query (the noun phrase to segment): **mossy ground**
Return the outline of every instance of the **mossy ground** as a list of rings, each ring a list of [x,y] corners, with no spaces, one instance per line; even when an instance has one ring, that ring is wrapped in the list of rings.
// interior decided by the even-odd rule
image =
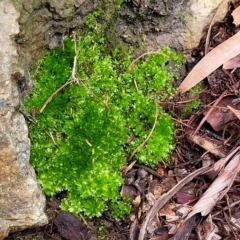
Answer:
[[[74,214],[83,214],[90,217],[101,216],[102,212],[110,210],[114,218],[123,218],[130,211],[130,204],[129,199],[121,200],[118,188],[124,183],[118,168],[127,163],[129,156],[149,137],[148,141],[137,151],[133,158],[143,164],[153,167],[160,161],[168,161],[169,155],[173,149],[173,133],[174,125],[169,115],[163,112],[158,102],[173,94],[172,82],[183,60],[182,56],[166,48],[155,54],[150,54],[136,61],[133,67],[129,69],[131,62],[131,48],[117,48],[108,49],[109,43],[105,36],[103,27],[95,20],[99,13],[91,15],[86,23],[88,29],[75,36],[76,42],[71,38],[66,38],[62,47],[47,52],[44,58],[38,61],[32,74],[35,79],[33,93],[31,97],[25,100],[25,105],[29,112],[34,108],[40,109],[48,97],[68,80],[71,76],[73,67],[74,57],[77,53],[77,70],[75,76],[79,81],[66,87],[53,98],[42,113],[36,115],[37,124],[29,124],[30,136],[32,142],[31,161],[37,171],[38,179],[46,194],[51,196],[61,191],[67,191],[67,198],[62,201],[61,208]],[[166,68],[169,62],[173,63],[171,68]]]

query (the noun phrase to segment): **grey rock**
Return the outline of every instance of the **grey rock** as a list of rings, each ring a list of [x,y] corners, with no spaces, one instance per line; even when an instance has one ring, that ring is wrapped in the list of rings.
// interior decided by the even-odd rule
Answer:
[[[190,0],[186,6],[186,10],[182,12],[186,26],[182,29],[178,38],[180,43],[184,48],[185,50],[189,52],[198,45],[203,34],[205,27],[208,27],[217,8],[222,1],[223,0],[200,0],[202,1],[194,0]],[[213,22],[214,23],[223,19],[227,12],[228,4],[224,4],[219,10]]]
[[[0,178],[0,239],[4,239],[10,232],[19,230],[35,226],[40,226],[47,223],[48,219],[44,212],[46,200],[39,185],[37,184],[35,172],[29,163],[30,143],[28,136],[28,129],[22,115],[16,111],[19,101],[18,90],[16,84],[12,79],[11,76],[17,68],[17,53],[15,44],[13,40],[14,36],[18,33],[19,29],[17,21],[19,14],[10,0],[2,0],[0,3],[0,60],[1,64],[0,73],[0,147],[0,167],[1,171]]]

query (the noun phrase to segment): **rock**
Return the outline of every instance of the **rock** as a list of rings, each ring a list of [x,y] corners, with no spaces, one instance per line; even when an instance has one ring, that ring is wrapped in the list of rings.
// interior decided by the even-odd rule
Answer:
[[[187,8],[185,13],[183,14],[185,15],[184,20],[186,24],[186,26],[182,31],[179,37],[179,41],[184,48],[185,50],[190,51],[198,45],[202,37],[203,33],[205,27],[209,26],[210,23],[214,13],[217,8],[222,1],[223,0],[202,0],[200,1],[196,0],[192,0],[187,4]],[[224,4],[219,10],[215,18],[214,23],[223,19],[225,16],[227,12],[228,4]]]
[[[0,3],[0,60],[1,64],[0,71],[0,147],[0,167],[1,171],[0,178],[0,239],[6,237],[10,231],[15,231],[34,226],[39,226],[47,223],[47,218],[44,212],[45,204],[45,198],[37,182],[33,168],[29,164],[30,143],[28,137],[28,130],[23,117],[16,109],[19,104],[18,90],[15,82],[11,79],[11,75],[17,70],[17,54],[16,47],[13,41],[14,36],[19,32],[17,21],[19,14],[10,0],[2,0]]]
[[[131,40],[130,44],[137,42],[133,40],[138,38],[138,42],[145,42],[145,48],[142,48],[142,52],[146,52],[155,51],[160,48],[167,46],[178,51],[183,51],[188,55],[199,43],[204,33],[204,29],[209,26],[209,24],[216,9],[223,0],[174,0],[170,1],[162,0],[155,0],[149,1],[143,0],[134,1],[132,8],[128,6],[122,9],[119,14],[121,19],[114,23],[115,33],[120,36],[127,36]],[[215,22],[223,19],[226,14],[228,5],[226,3],[216,16]],[[135,43],[136,48],[138,47]]]
[[[69,34],[70,29],[79,29],[83,24],[86,16],[83,16],[82,12],[86,12],[88,13],[96,7],[99,1],[95,0],[33,0],[13,0],[15,7],[20,13],[19,23],[20,27],[20,31],[16,39],[20,53],[20,61],[23,67],[27,68],[31,65],[32,61],[38,59],[46,50],[50,42],[50,48],[56,43],[55,38],[60,35],[63,36]],[[61,41],[53,47],[61,46]]]

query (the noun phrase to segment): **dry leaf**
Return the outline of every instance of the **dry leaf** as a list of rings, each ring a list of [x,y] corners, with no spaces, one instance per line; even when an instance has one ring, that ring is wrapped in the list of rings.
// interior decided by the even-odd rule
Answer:
[[[155,216],[160,209],[168,202],[170,198],[184,186],[190,182],[193,178],[199,175],[205,173],[208,167],[209,166],[207,166],[198,169],[191,173],[179,182],[171,189],[166,193],[161,196],[161,197],[157,199],[155,203],[147,214],[147,215],[144,221],[140,230],[139,236],[138,240],[143,240],[145,235],[146,230],[149,223]]]
[[[171,203],[166,203],[163,208],[159,211],[159,216],[164,217],[165,217],[167,222],[169,223],[173,223],[180,220],[180,219],[184,219],[188,214],[190,212],[191,208],[190,206],[186,205]]]
[[[240,148],[240,146],[239,146],[231,152],[227,157],[220,159],[207,171],[205,175],[211,180],[213,181],[226,164],[239,150]]]
[[[179,87],[177,92],[179,93],[183,93],[189,90],[219,67],[224,63],[231,59],[239,54],[240,54],[240,31],[224,42],[219,45],[210,52],[203,58],[201,60],[192,70],[184,80]]]
[[[240,121],[240,111],[239,110],[232,108],[234,107],[228,106],[227,106],[238,118]]]
[[[218,132],[225,129],[227,124],[232,121],[236,120],[237,118],[235,114],[227,108],[228,106],[233,107],[237,110],[240,110],[240,104],[238,101],[238,97],[235,95],[227,95],[220,99],[220,101],[214,106],[217,108],[212,108],[210,114],[207,115],[206,121],[210,124],[214,131]],[[208,109],[207,111],[202,114],[206,115],[209,111]]]
[[[221,171],[216,179],[211,185],[208,189],[203,195],[197,203],[193,206],[192,210],[188,216],[187,219],[191,218],[194,214],[201,213],[202,216],[206,216],[212,209],[216,204],[226,193],[231,186],[234,181],[234,180],[240,169],[240,152],[233,157],[225,168]]]
[[[132,202],[134,206],[139,206],[141,202],[141,196],[139,195],[132,201],[134,202]]]
[[[238,55],[236,56],[223,64],[223,69],[232,69],[239,68],[240,66],[240,55]]]
[[[233,22],[237,27],[240,23],[240,6],[239,6],[232,12],[231,16],[232,15],[234,21]]]
[[[222,238],[217,234],[219,233],[219,229],[217,225],[216,225],[212,222],[212,218],[211,215],[209,215],[206,220],[205,220],[200,224],[196,227],[196,232],[198,233],[199,239],[200,240],[219,240]]]

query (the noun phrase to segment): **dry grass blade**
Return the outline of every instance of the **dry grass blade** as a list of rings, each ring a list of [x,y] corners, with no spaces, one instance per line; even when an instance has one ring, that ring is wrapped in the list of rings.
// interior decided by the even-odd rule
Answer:
[[[189,90],[219,67],[225,62],[239,54],[240,54],[240,30],[239,32],[221,44],[219,45],[206,55],[192,70],[184,80],[179,87],[177,92],[179,93],[183,93]]]
[[[212,209],[215,205],[216,205],[217,201],[221,200],[222,198],[230,188],[233,184],[234,180],[238,173],[240,169],[240,153],[237,153],[231,160],[225,168],[221,170],[218,176],[208,189],[194,206],[188,216],[187,219],[200,212],[202,216],[206,216]]]

